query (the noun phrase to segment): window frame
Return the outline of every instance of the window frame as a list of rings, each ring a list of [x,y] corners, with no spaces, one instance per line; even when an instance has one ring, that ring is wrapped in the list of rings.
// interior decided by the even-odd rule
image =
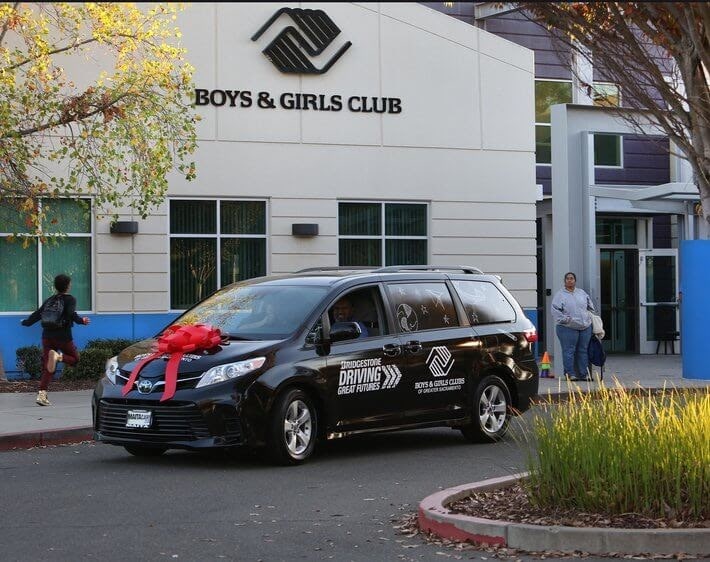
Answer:
[[[60,238],[87,238],[89,242],[90,276],[90,309],[77,309],[77,313],[91,314],[95,311],[96,295],[96,282],[95,235],[96,233],[93,197],[77,195],[73,197],[60,197],[56,199],[82,200],[89,203],[90,232],[84,233],[63,233]],[[37,306],[31,310],[0,311],[0,316],[15,316],[19,314],[30,314],[40,307],[44,301],[43,292],[42,268],[43,264],[43,246],[49,242],[41,242],[42,233],[35,234],[25,233],[15,233],[16,243],[20,243],[25,238],[35,239],[37,246],[36,266],[37,284]],[[52,200],[51,196],[38,199],[40,210],[44,200]],[[0,237],[4,238],[13,233],[7,232],[0,232]],[[56,233],[50,233],[52,237]]]
[[[571,90],[572,98],[569,103],[574,103],[574,84],[572,80],[562,79],[535,78],[534,81],[535,85],[539,82],[548,82],[565,83],[570,84]],[[548,163],[537,162],[537,137],[535,140],[535,166],[552,166],[551,161]],[[547,127],[551,129],[551,122],[538,122],[535,115],[535,121],[534,125],[536,129],[539,126]]]
[[[384,267],[386,260],[386,244],[388,240],[426,240],[426,263],[431,262],[431,240],[430,217],[430,201],[394,200],[361,200],[337,199],[337,214],[336,221],[338,226],[337,243],[337,260],[340,267],[349,267],[341,265],[340,244],[341,240],[380,240],[381,261],[379,265],[374,265],[371,267]],[[340,204],[380,204],[380,219],[381,235],[340,235]],[[424,205],[426,214],[425,220],[426,226],[426,235],[422,236],[403,236],[387,235],[386,230],[386,204],[413,205]]]
[[[172,308],[172,291],[170,263],[171,259],[171,242],[173,238],[182,238],[216,240],[216,264],[215,271],[217,290],[223,287],[221,283],[221,239],[265,239],[265,276],[271,272],[270,253],[269,216],[269,206],[270,200],[266,198],[249,198],[243,197],[239,198],[217,197],[192,197],[178,196],[167,198],[166,228],[167,232],[167,265],[166,269],[168,277],[168,312],[173,313],[183,313],[196,304],[197,302],[187,308]],[[215,233],[209,234],[172,234],[170,225],[171,213],[170,205],[171,201],[212,201],[216,203],[215,209],[216,215],[216,226]],[[264,202],[264,234],[221,234],[221,201],[230,202]]]

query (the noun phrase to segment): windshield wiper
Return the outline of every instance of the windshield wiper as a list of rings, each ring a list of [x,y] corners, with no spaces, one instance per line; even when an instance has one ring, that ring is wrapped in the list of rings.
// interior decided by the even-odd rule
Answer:
[[[228,339],[231,341],[238,340],[247,341],[251,341],[254,339],[252,338],[236,335],[230,334]]]

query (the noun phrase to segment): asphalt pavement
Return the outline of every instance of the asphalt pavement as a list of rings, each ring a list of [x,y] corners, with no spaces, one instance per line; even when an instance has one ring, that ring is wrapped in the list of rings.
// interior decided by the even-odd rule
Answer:
[[[36,393],[0,393],[0,451],[24,448],[41,445],[77,442],[91,438],[91,391],[52,392],[50,384],[49,395],[52,406],[42,407],[35,404]],[[662,355],[609,355],[604,370],[603,385],[609,387],[619,384],[626,388],[660,389],[665,387],[690,388],[710,388],[710,367],[707,380],[682,378],[681,355]],[[599,382],[586,382],[570,383],[556,376],[555,378],[540,378],[539,396],[564,396],[574,387],[591,391],[599,387]]]

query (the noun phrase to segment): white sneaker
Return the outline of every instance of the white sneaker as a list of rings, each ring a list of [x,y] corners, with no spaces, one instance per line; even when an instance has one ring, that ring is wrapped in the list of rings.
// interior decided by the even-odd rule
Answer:
[[[47,391],[41,389],[38,393],[36,400],[36,403],[41,406],[51,406],[51,402],[48,400],[47,395]]]

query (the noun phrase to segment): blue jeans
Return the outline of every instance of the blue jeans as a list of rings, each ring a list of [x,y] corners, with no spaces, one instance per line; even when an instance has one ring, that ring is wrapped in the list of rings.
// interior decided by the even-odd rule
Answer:
[[[592,329],[591,325],[583,330],[578,330],[557,324],[556,328],[556,332],[562,346],[562,350],[564,369],[565,374],[572,376],[576,375],[581,378],[586,378],[588,374],[589,361],[588,356],[588,348],[590,340],[592,336]]]

